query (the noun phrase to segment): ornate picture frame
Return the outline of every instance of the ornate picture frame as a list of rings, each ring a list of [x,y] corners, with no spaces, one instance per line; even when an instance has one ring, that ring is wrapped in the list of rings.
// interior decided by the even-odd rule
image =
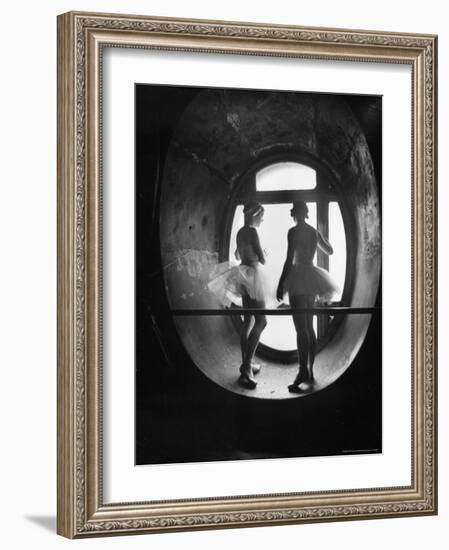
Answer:
[[[245,23],[70,12],[58,17],[58,533],[69,538],[96,536],[272,525],[325,521],[428,515],[437,514],[437,235],[437,36],[427,35],[296,27]],[[104,497],[104,424],[106,412],[103,407],[104,354],[103,325],[104,298],[103,244],[105,228],[103,222],[103,55],[106,48],[210,54],[234,54],[253,58],[262,57],[403,65],[411,68],[411,221],[411,312],[403,312],[411,322],[411,407],[410,485],[281,492],[264,491],[262,483],[260,494],[184,498],[154,498],[150,490],[145,501],[107,502]]]

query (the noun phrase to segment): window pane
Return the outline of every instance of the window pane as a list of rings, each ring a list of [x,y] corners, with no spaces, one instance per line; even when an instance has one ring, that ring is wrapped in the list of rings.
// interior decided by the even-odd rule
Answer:
[[[287,162],[271,165],[259,171],[256,175],[256,191],[306,190],[313,189],[316,187],[316,174],[315,170],[307,166],[296,163]]]
[[[343,221],[340,208],[337,202],[329,202],[329,239],[335,253],[329,257],[329,273],[336,282],[341,290],[340,294],[334,297],[335,302],[341,300],[342,293],[345,281],[346,269],[346,239]]]

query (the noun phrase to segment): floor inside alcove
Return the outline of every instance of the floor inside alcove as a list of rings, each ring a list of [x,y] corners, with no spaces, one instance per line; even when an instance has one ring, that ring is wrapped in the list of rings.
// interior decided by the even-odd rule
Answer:
[[[188,319],[177,319],[177,324],[186,348],[194,363],[207,377],[220,386],[237,394],[263,399],[289,399],[308,396],[326,387],[338,378],[338,373],[344,370],[343,363],[351,358],[347,353],[341,353],[337,355],[330,345],[316,355],[314,366],[314,382],[301,384],[302,393],[291,393],[287,387],[294,382],[299,370],[298,363],[284,363],[263,358],[257,352],[253,362],[261,365],[260,371],[255,377],[257,384],[256,388],[250,389],[244,386],[239,382],[241,361],[241,354],[239,336],[232,323],[228,320],[224,323],[222,318],[211,316],[202,318],[193,316]]]
[[[292,393],[288,390],[288,386],[293,382],[298,372],[298,364],[284,364],[272,362],[255,356],[254,362],[261,366],[260,372],[254,376],[257,383],[256,388],[252,389],[247,388],[241,384],[239,371],[240,365],[237,354],[229,354],[227,358],[219,368],[215,369],[213,373],[209,370],[208,375],[223,387],[235,393],[250,397],[266,399],[285,399],[305,396],[313,393],[323,388],[325,384],[320,381],[319,355],[317,356],[314,371],[314,382],[305,382],[300,385],[301,393]]]

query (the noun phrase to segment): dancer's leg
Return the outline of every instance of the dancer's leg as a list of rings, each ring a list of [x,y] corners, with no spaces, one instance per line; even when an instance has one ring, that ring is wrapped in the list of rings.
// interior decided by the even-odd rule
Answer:
[[[256,349],[260,339],[261,334],[266,326],[267,322],[265,316],[256,314],[254,316],[254,324],[250,331],[246,341],[246,345],[243,351],[243,359],[242,366],[239,368],[242,375],[241,380],[244,385],[251,388],[255,387],[257,383],[253,376],[252,363]],[[258,308],[264,308],[266,304],[262,301],[251,300],[248,296],[244,303],[245,307]]]
[[[309,378],[308,367],[307,369],[310,345],[309,332],[307,322],[308,313],[293,313],[293,319],[297,335],[297,344],[299,368],[298,374],[295,379],[294,383],[289,386],[289,391],[295,391],[300,384]],[[298,309],[308,307],[307,300],[304,295],[290,297],[290,302],[293,309]]]
[[[252,365],[251,364],[253,361],[254,355],[257,347],[260,340],[261,335],[267,324],[267,321],[265,315],[260,315],[258,314],[254,316],[255,321],[253,326],[248,337],[247,343],[245,351],[244,363]],[[265,304],[262,302],[255,302],[256,305],[252,307],[259,307],[264,308]]]
[[[241,350],[242,362],[243,364],[245,361],[245,351],[247,346],[248,340],[249,335],[252,328],[254,319],[253,315],[249,314],[245,314],[243,323],[240,335],[240,346]],[[242,302],[244,308],[250,308],[251,300],[245,291],[242,295]]]
[[[309,337],[309,347],[308,360],[309,376],[312,381],[314,377],[313,372],[313,367],[315,359],[316,354],[317,340],[315,332],[313,325],[313,314],[307,314],[307,329]],[[315,304],[315,300],[314,297],[309,296],[307,300],[307,307],[313,308]]]

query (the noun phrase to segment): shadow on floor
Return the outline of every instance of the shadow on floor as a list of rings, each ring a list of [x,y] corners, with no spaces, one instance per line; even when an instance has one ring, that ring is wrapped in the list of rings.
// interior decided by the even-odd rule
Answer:
[[[48,516],[30,515],[25,517],[25,519],[35,524],[48,531],[55,533],[56,531],[56,516]]]

